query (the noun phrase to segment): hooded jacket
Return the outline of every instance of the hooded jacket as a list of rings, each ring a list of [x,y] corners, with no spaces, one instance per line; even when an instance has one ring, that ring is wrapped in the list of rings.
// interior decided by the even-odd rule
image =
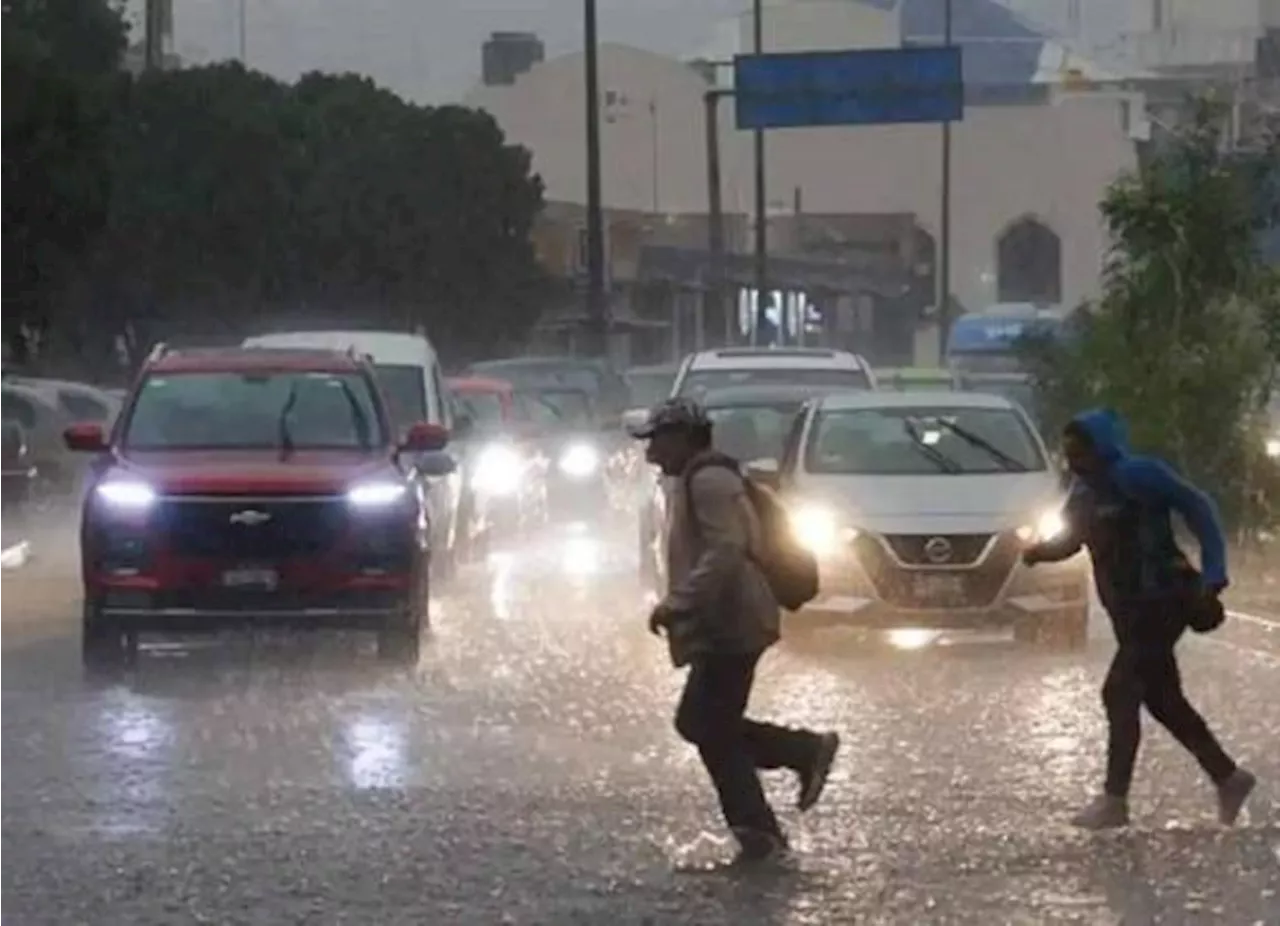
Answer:
[[[1105,464],[1099,473],[1075,478],[1063,512],[1066,528],[1061,536],[1039,546],[1038,551],[1043,559],[1060,560],[1075,554],[1083,546],[1088,547],[1094,566],[1095,580],[1102,603],[1112,615],[1155,602],[1166,601],[1185,592],[1194,569],[1176,541],[1171,515],[1176,512],[1182,517],[1200,545],[1200,580],[1208,589],[1227,585],[1225,538],[1214,502],[1204,493],[1183,479],[1164,460],[1130,453],[1124,419],[1109,409],[1086,411],[1072,420],[1075,427],[1086,433]]]

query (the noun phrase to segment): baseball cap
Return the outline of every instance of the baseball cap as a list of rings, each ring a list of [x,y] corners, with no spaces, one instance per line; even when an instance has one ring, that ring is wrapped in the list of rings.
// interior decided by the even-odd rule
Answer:
[[[661,430],[700,430],[711,426],[710,420],[701,406],[690,398],[671,398],[653,407],[644,422],[628,429],[629,433],[637,439],[648,439]]]

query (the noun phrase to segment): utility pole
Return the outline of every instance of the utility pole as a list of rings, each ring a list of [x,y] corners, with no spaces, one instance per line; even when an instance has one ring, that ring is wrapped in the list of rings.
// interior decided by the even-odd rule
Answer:
[[[766,195],[765,137],[763,129],[755,129],[754,134],[754,164],[755,168],[754,185],[755,263],[756,313],[752,341],[759,345],[762,332],[767,321],[767,312],[769,287],[768,282]],[[753,0],[753,52],[757,55],[763,54],[763,0]]]
[[[601,181],[598,70],[598,50],[596,0],[584,0],[585,73],[584,77],[586,105],[587,235],[588,288],[587,295],[587,317],[590,351],[593,356],[605,356],[607,352],[607,327],[604,279],[604,247]]]
[[[937,308],[939,331],[939,365],[945,367],[951,326],[950,307],[951,189],[951,121],[942,122],[941,155],[941,191],[937,271]],[[953,40],[953,0],[944,0],[944,46],[951,47]]]
[[[238,0],[238,44],[239,60],[241,64],[247,68],[247,0]]]
[[[729,316],[724,301],[724,239],[721,174],[718,122],[718,103],[721,97],[731,95],[732,91],[711,88],[704,93],[708,203],[707,245],[708,257],[704,315],[706,319],[725,318],[724,330],[729,333],[732,329],[727,320]]]

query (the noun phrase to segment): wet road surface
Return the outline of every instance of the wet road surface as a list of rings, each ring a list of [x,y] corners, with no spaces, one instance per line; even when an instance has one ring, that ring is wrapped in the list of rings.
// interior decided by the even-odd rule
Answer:
[[[3,912],[15,924],[758,924],[1280,923],[1280,817],[1271,801],[1280,777],[1280,646],[1255,627],[1181,645],[1186,685],[1227,744],[1265,781],[1245,823],[1230,832],[1214,823],[1212,794],[1190,759],[1148,720],[1129,832],[1098,837],[1075,833],[1062,822],[1100,778],[1102,718],[1096,690],[1111,650],[1103,633],[1086,654],[1035,653],[1002,641],[946,641],[908,650],[829,635],[780,647],[762,665],[753,714],[839,730],[845,743],[823,802],[807,816],[783,815],[797,853],[789,867],[752,876],[680,873],[678,866],[726,855],[710,790],[693,752],[676,738],[669,719],[681,678],[647,632],[626,544],[561,532],[465,580],[439,603],[432,635],[415,670],[382,667],[360,637],[158,642],[120,684],[92,687],[79,672],[74,576],[46,565],[5,575],[3,682]],[[794,781],[768,777],[779,807],[792,806]]]

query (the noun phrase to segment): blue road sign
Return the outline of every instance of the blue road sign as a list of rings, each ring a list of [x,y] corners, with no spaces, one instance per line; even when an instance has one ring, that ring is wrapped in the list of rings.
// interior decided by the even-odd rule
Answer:
[[[960,47],[954,46],[741,55],[734,58],[736,120],[739,130],[795,127],[960,121],[963,114],[963,84]]]

